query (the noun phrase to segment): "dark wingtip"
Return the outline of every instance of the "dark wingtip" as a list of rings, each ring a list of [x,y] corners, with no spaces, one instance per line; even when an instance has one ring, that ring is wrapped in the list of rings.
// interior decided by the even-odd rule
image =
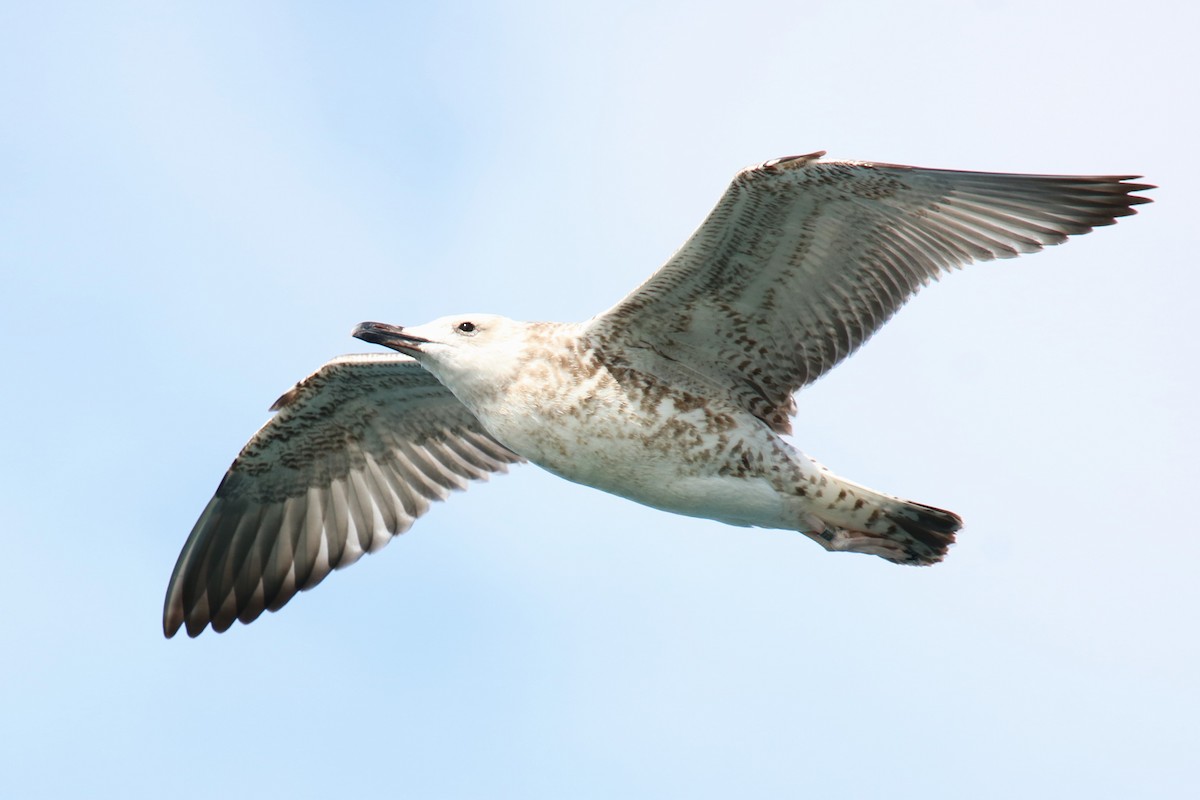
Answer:
[[[1139,205],[1154,202],[1154,198],[1147,196],[1136,194],[1132,194],[1132,192],[1143,191],[1159,188],[1152,185],[1130,185],[1130,193],[1127,198],[1130,205]]]
[[[194,639],[201,635],[211,623],[214,632],[219,633],[225,629],[218,629],[215,621],[211,621],[204,618],[194,619],[188,619],[185,628],[188,637]]]

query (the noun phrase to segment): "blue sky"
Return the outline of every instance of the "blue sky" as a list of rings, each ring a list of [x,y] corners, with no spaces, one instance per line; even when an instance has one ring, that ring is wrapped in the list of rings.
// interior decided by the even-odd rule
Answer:
[[[1195,7],[1174,3],[452,3],[10,3],[0,6],[1,325],[9,375],[0,398],[9,444],[2,482],[8,569],[0,587],[0,795],[15,797],[409,796],[414,797],[1175,797],[1193,787],[1200,695],[1195,532],[1198,239]],[[1161,186],[1141,215],[1033,257],[972,267],[926,290],[860,353],[799,397],[796,444],[854,481],[962,513],[967,526],[946,564],[916,571],[865,557],[828,555],[797,534],[736,529],[648,510],[524,467],[441,504],[401,539],[251,626],[192,640],[161,638],[161,599],[179,548],[228,464],[280,393],[331,356],[370,349],[348,335],[361,319],[416,324],[451,312],[492,311],[523,319],[585,319],[622,297],[684,241],[740,166],[819,148],[836,157],[1008,172],[1142,173]]]

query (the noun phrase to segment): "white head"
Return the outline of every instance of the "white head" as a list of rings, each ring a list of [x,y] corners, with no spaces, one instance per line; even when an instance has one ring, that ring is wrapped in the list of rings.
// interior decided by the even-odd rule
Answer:
[[[415,358],[461,399],[485,396],[514,380],[524,361],[524,349],[529,323],[516,321],[497,315],[479,313],[443,317],[421,326],[404,327],[366,321],[357,326],[352,335],[362,340],[383,345]]]

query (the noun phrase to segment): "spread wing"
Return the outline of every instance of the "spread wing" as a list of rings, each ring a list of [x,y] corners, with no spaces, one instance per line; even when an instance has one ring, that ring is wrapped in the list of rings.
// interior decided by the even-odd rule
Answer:
[[[676,375],[682,371],[731,393],[740,404],[780,433],[789,433],[793,393],[827,371],[876,332],[918,289],[947,270],[972,262],[1033,252],[1135,212],[1132,206],[1150,200],[1132,193],[1154,187],[1130,182],[1137,176],[1050,176],[948,171],[883,164],[819,161],[820,153],[774,160],[739,173],[708,218],[675,255],[645,283],[588,325],[598,349],[610,342]]]
[[[170,638],[185,624],[189,636],[196,636],[209,624],[220,633],[237,619],[249,624],[266,609],[277,611],[298,592],[315,586],[333,570],[346,566],[407,530],[432,502],[523,459],[488,435],[473,414],[429,373],[408,357],[391,355],[350,355],[330,361],[287,393],[272,407],[279,412],[242,449],[192,530],[171,577],[164,608],[164,633]]]

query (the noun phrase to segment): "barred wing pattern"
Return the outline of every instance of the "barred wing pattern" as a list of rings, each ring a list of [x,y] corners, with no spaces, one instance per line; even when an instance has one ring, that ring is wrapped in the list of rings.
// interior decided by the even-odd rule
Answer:
[[[278,400],[272,409],[279,412],[243,448],[195,525],[179,557],[168,588],[164,610],[164,633],[170,638],[185,624],[189,636],[198,636],[209,623],[218,632],[228,629],[236,619],[248,624],[266,609],[277,611],[298,592],[316,585],[335,569],[341,568],[376,550],[407,529],[434,501],[523,459],[489,436],[472,413],[429,373],[405,355],[347,355],[327,363]]]
[[[967,263],[1033,252],[1135,212],[1132,206],[1150,200],[1132,193],[1154,187],[1130,182],[1138,176],[1048,176],[951,171],[857,162],[822,162],[822,152],[774,160],[739,173],[713,211],[681,249],[639,288],[590,323],[589,333],[599,349],[634,349],[666,372],[678,372],[681,362],[706,383],[731,393],[735,400],[780,433],[789,433],[794,394],[855,350],[924,285],[942,273]]]

